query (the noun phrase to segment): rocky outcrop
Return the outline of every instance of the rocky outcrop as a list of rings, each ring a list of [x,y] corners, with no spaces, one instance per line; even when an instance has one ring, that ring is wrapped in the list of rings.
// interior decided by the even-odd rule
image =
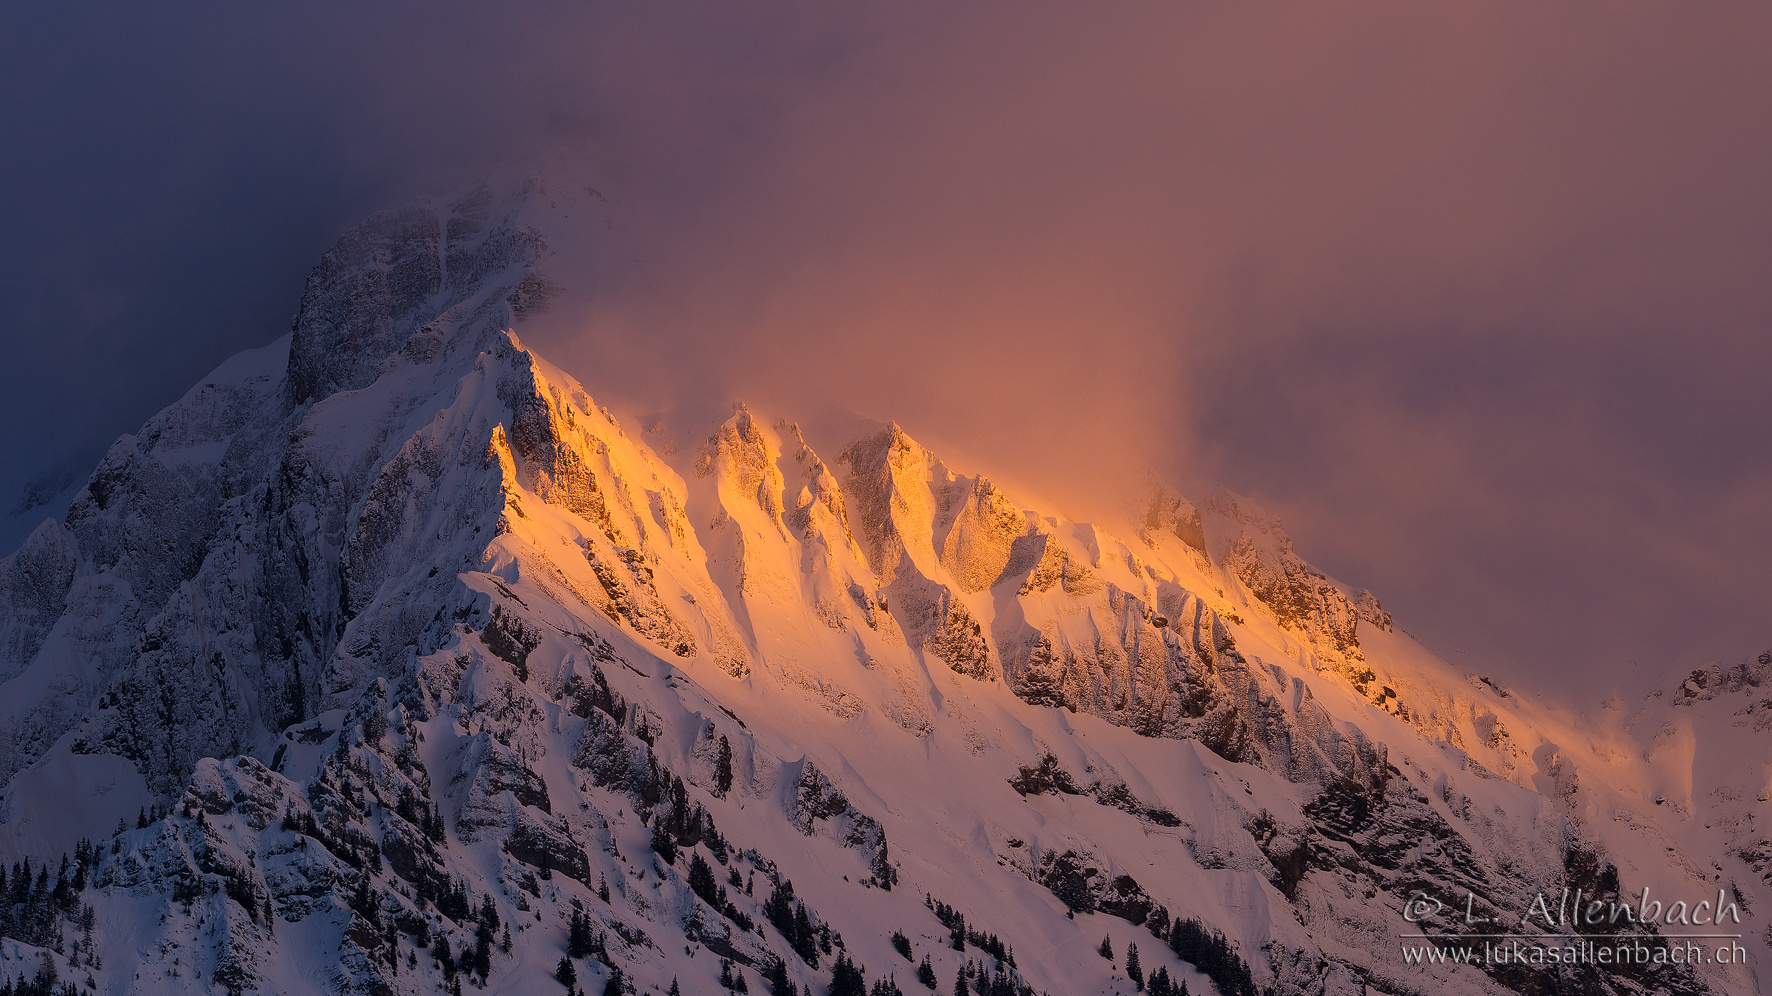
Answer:
[[[962,490],[956,487],[957,505],[943,541],[940,561],[961,591],[970,593],[986,590],[997,582],[1010,562],[1014,542],[1030,530],[1027,515],[983,477],[976,477]]]
[[[1207,550],[1202,518],[1199,509],[1185,497],[1172,491],[1159,482],[1153,481],[1147,486],[1140,527],[1148,543],[1152,531],[1166,532],[1178,539],[1189,548],[1202,553]]]
[[[889,891],[897,881],[897,871],[891,860],[885,833],[879,821],[859,811],[833,783],[813,764],[804,761],[800,766],[800,775],[793,783],[793,792],[785,808],[789,820],[800,833],[810,836],[823,831],[844,847],[854,849],[866,856],[872,884]]]
[[[429,353],[446,332],[430,324],[480,298],[508,310],[507,298],[533,302],[546,284],[530,270],[547,248],[531,229],[510,223],[511,200],[499,198],[491,187],[483,184],[444,202],[412,205],[378,214],[340,239],[309,276],[293,327],[286,395],[297,404],[319,401],[339,391],[363,388],[376,379],[386,358],[404,346]]]
[[[51,630],[66,610],[78,563],[78,547],[72,535],[58,522],[46,521],[33,532],[18,551],[0,564],[0,651],[0,681],[18,674],[36,655]]]

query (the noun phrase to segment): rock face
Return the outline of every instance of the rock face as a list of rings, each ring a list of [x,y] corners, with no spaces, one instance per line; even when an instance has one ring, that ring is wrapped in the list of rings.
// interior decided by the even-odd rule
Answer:
[[[1139,943],[1145,974],[1223,993],[1745,992],[1757,964],[1625,973],[1589,967],[1409,965],[1395,945],[1415,893],[1463,902],[1516,930],[1534,895],[1732,890],[1750,920],[1767,908],[1764,788],[1733,774],[1759,741],[1707,749],[1689,719],[1762,734],[1767,663],[1706,670],[1602,728],[1457,674],[1399,633],[1372,594],[1352,593],[1302,560],[1275,518],[1228,492],[1198,504],[1155,485],[1126,523],[1083,524],[1023,503],[981,475],[959,472],[890,423],[859,434],[828,464],[794,424],[742,408],[717,424],[674,427],[685,445],[651,447],[520,339],[516,327],[555,299],[549,227],[599,210],[597,197],[540,182],[388,211],[343,238],[311,275],[291,336],[230,361],[105,456],[60,523],[48,521],[0,565],[0,813],[11,854],[8,954],[104,992],[452,992],[473,985],[546,992],[563,957],[586,992],[623,978],[640,991],[709,992],[736,974],[760,992],[777,976],[822,992],[836,963],[885,979],[926,957],[941,992],[963,971],[991,992],[1110,992],[1112,964],[1073,946]],[[1754,959],[1766,957],[1761,925],[1743,925]]]
[[[0,579],[0,599],[9,607],[0,636],[0,673],[9,678],[19,673],[27,663],[34,659],[52,629],[65,611],[79,561],[78,543],[61,523],[46,520],[5,563]]]

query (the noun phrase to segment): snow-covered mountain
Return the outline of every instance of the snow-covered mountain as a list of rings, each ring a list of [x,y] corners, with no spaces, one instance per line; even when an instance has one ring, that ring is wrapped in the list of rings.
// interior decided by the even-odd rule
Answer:
[[[945,462],[893,424],[811,425],[739,406],[717,422],[619,420],[576,380],[523,345],[520,327],[556,299],[562,248],[602,210],[593,190],[533,181],[385,212],[343,238],[312,273],[291,334],[231,360],[107,454],[59,521],[45,521],[0,568],[0,821],[4,821],[0,978],[57,978],[101,993],[564,992],[563,958],[583,991],[748,991],[851,992],[854,979],[940,993],[1131,993],[1131,948],[1149,991],[1341,993],[1757,992],[1772,901],[1769,656],[1582,714],[1459,673],[1401,632],[1371,593],[1351,591],[1300,559],[1277,519],[1228,491],[1191,500],[1154,481],[1117,522],[1077,523]],[[1746,965],[1662,967],[1407,964],[1402,934],[1459,931],[1447,912],[1423,925],[1402,915],[1416,893],[1463,904],[1514,934],[1539,892],[1555,906],[1566,888],[1591,896],[1735,903]],[[1587,933],[1691,933],[1665,924],[1581,928]]]

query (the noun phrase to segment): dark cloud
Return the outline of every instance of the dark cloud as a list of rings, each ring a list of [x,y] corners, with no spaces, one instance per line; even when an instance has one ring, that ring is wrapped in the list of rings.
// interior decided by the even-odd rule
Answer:
[[[1528,5],[1378,5],[1312,10],[1237,7],[893,4],[870,7],[658,7],[207,8],[182,14],[12,9],[0,26],[0,125],[19,153],[0,157],[0,333],[8,350],[0,486],[96,453],[226,355],[284,330],[306,268],[337,232],[368,211],[492,165],[546,163],[592,174],[624,203],[623,265],[572,277],[592,287],[591,303],[535,333],[594,389],[634,408],[741,395],[804,411],[835,399],[987,460],[1065,503],[1145,463],[1186,480],[1215,479],[1264,499],[1287,518],[1304,553],[1343,579],[1379,591],[1404,625],[1458,658],[1520,680],[1594,686],[1622,663],[1737,656],[1771,643],[1768,404],[1772,142],[1772,16],[1755,7],[1593,9]]]

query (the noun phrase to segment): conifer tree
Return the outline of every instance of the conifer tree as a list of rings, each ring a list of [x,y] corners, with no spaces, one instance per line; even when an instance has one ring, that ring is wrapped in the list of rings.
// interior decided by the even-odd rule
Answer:
[[[794,911],[792,939],[793,938],[795,950],[810,967],[816,968],[818,964],[819,943],[817,933],[812,924],[811,918],[803,903],[796,901]]]
[[[785,961],[779,958],[772,958],[765,971],[772,996],[796,996],[796,988],[789,978]]]
[[[581,910],[574,910],[569,920],[568,955],[574,958],[582,958],[597,952],[600,946],[599,938],[593,927],[593,919]]]
[[[435,958],[442,968],[446,978],[453,977],[455,970],[455,964],[450,945],[446,935],[439,930],[432,950]]]
[[[834,966],[829,992],[831,996],[868,996],[864,975],[861,970],[848,957],[846,952],[841,952],[838,956]]]
[[[650,842],[651,848],[669,865],[673,865],[676,859],[677,844],[671,833],[667,830],[664,820],[660,819],[653,827]]]
[[[692,892],[701,899],[718,909],[720,905],[717,894],[718,887],[708,863],[697,852],[692,855],[688,877],[688,883]]]
[[[716,782],[718,793],[722,798],[728,793],[733,783],[733,758],[731,746],[726,736],[722,734],[719,738],[716,765]]]

